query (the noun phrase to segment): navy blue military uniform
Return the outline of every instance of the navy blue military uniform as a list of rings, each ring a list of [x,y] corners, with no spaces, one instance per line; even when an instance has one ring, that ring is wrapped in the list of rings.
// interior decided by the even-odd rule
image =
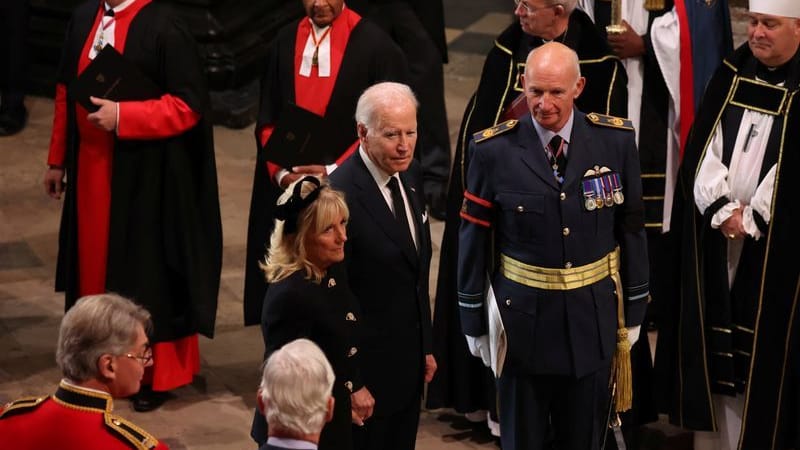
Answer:
[[[560,449],[595,449],[600,439],[607,404],[611,359],[615,350],[619,303],[612,274],[618,270],[622,283],[625,326],[641,325],[648,297],[648,264],[638,155],[630,121],[597,114],[586,115],[575,110],[562,184],[556,179],[530,115],[478,133],[470,147],[474,158],[468,172],[459,243],[458,295],[463,332],[471,337],[488,334],[485,295],[488,277],[494,291],[507,342],[505,362],[497,384],[503,448],[528,449],[539,448],[549,418],[553,423]]]

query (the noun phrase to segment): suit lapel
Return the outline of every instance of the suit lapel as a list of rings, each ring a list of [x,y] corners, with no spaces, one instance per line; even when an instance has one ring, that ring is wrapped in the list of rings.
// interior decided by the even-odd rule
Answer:
[[[425,237],[425,227],[422,219],[425,212],[425,208],[424,204],[420,204],[419,196],[416,190],[417,188],[411,184],[409,178],[406,173],[401,173],[400,178],[409,201],[416,231],[416,235],[415,237],[417,244],[414,249],[416,255],[421,255],[422,247]]]
[[[538,176],[546,183],[556,189],[560,189],[554,176],[553,171],[548,162],[544,149],[541,144],[540,139],[534,127],[530,116],[526,115],[519,123],[521,128],[517,134],[518,144],[520,148],[520,155],[524,163]]]
[[[354,183],[359,189],[358,201],[366,212],[372,217],[376,224],[388,237],[391,242],[401,248],[402,252],[413,266],[417,266],[418,260],[416,250],[407,237],[408,233],[403,231],[388,206],[384,198],[361,157],[360,153],[356,152],[355,156],[359,170],[355,172]],[[410,200],[412,192],[407,190],[407,195]]]
[[[585,171],[593,167],[597,161],[593,159],[591,145],[588,141],[591,134],[585,119],[585,115],[575,109],[575,114],[571,139],[570,139],[567,168],[565,174],[564,189],[568,190],[576,183],[581,180]]]

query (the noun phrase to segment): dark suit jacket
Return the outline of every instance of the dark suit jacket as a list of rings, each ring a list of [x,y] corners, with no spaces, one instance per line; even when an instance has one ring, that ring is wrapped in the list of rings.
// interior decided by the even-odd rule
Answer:
[[[376,399],[375,416],[388,415],[408,405],[408,401],[418,401],[422,392],[424,361],[424,355],[431,352],[431,327],[428,282],[431,252],[429,223],[424,213],[424,198],[421,169],[416,160],[400,178],[415,218],[418,237],[418,251],[403,237],[401,229],[381,194],[359,153],[357,151],[330,176],[331,185],[345,193],[350,212],[345,262],[347,266],[350,287],[359,304],[361,312],[359,331],[361,337],[359,349],[362,380]]]
[[[588,286],[567,290],[542,290],[511,281],[490,264],[495,251],[530,265],[549,268],[579,267],[598,260],[619,246],[621,250],[621,274],[627,327],[639,325],[643,319],[648,289],[648,265],[638,156],[632,131],[593,125],[576,109],[563,186],[557,183],[529,115],[521,119],[515,128],[473,145],[474,155],[467,178],[467,198],[460,232],[458,290],[462,326],[466,335],[479,336],[487,333],[483,301],[487,272],[490,277],[507,335],[508,347],[504,369],[525,374],[551,374],[583,376],[608,364],[614,351],[617,325],[617,301],[612,280],[608,277]],[[605,167],[619,174],[625,198],[623,204],[586,211],[582,183],[586,170]]]

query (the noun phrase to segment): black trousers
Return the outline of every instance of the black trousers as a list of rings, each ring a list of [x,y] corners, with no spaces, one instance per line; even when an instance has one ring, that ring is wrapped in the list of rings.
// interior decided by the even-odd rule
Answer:
[[[502,448],[516,450],[539,450],[553,447],[562,450],[598,450],[605,425],[609,395],[608,388],[610,365],[579,379],[571,376],[515,374],[505,370],[498,382],[498,401]],[[546,443],[548,432],[553,433],[554,443]]]
[[[416,437],[420,415],[421,403],[416,396],[406,407],[390,415],[378,417],[373,416],[366,421],[364,426],[353,426],[353,432],[354,450],[411,450],[415,449]]]
[[[15,106],[21,106],[24,98],[26,71],[26,57],[27,53],[26,36],[28,26],[29,6],[29,0],[1,0],[0,5],[0,95],[3,109]]]

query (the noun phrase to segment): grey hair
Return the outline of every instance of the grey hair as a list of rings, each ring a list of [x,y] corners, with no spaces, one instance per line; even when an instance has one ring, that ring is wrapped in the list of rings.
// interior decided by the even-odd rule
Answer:
[[[56,361],[62,371],[63,377],[76,382],[82,382],[98,376],[97,360],[104,354],[119,355],[124,353],[135,343],[137,336],[137,326],[141,325],[147,333],[151,327],[150,312],[131,301],[116,294],[110,293],[82,297],[67,312],[61,322],[56,353]]]
[[[269,429],[294,437],[319,433],[325,424],[328,402],[331,397],[335,377],[332,367],[319,347],[309,339],[297,339],[285,345],[273,353],[268,359],[264,367],[260,388],[260,393],[264,406],[264,411]]]
[[[356,122],[365,126],[369,129],[377,128],[379,119],[378,115],[381,108],[394,104],[396,104],[404,99],[410,101],[417,110],[419,107],[419,103],[412,89],[408,86],[404,84],[395,82],[381,82],[367,88],[361,95],[358,100],[356,108],[355,117]]]

